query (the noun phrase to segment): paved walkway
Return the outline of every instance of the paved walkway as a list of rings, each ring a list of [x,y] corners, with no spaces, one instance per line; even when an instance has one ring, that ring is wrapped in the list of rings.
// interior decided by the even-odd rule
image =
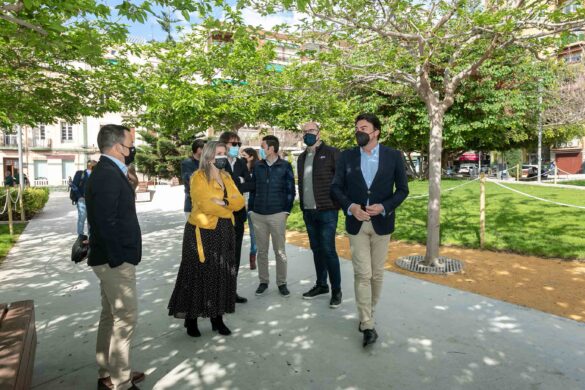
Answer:
[[[329,309],[326,297],[305,302],[299,296],[314,283],[310,252],[288,245],[290,299],[280,297],[273,283],[265,297],[255,297],[253,293],[257,284],[257,273],[242,266],[239,292],[250,299],[225,321],[235,333],[227,338],[214,333],[207,321],[201,322],[202,338],[188,338],[180,321],[167,316],[166,307],[178,269],[183,226],[182,188],[160,188],[152,203],[139,204],[139,218],[143,230],[144,258],[138,269],[139,307],[140,316],[132,354],[135,369],[145,370],[148,376],[141,389],[502,389],[585,389],[585,324],[392,273],[387,274],[382,298],[377,313],[379,342],[370,349],[363,351],[357,327],[351,263],[342,261],[344,304],[337,310]],[[74,237],[76,212],[65,193],[53,193],[44,211],[30,223],[18,242],[0,268],[0,301],[35,299],[38,341],[33,389],[95,389],[97,368],[94,358],[95,339],[100,306],[97,279],[89,267],[71,263],[69,256]]]

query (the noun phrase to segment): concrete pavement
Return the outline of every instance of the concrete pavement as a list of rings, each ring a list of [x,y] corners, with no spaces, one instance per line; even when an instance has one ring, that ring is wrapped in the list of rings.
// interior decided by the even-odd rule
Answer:
[[[246,238],[239,280],[239,294],[249,298],[248,304],[238,305],[236,313],[225,318],[233,332],[232,336],[221,336],[212,331],[208,321],[200,321],[201,338],[190,338],[186,334],[181,321],[168,317],[166,308],[179,266],[184,218],[182,211],[182,188],[159,187],[152,203],[137,204],[143,235],[143,260],[137,269],[140,315],[132,352],[133,367],[149,374],[140,389],[553,389],[585,389],[585,324],[397,274],[387,273],[382,298],[376,314],[379,342],[369,349],[362,349],[354,300],[351,262],[342,261],[343,304],[338,310],[331,310],[325,297],[306,302],[300,296],[314,284],[313,262],[309,251],[288,245],[290,298],[281,298],[274,283],[274,263],[271,267],[272,285],[265,296],[256,297],[257,273],[247,267],[248,242]],[[38,342],[33,389],[96,389],[97,371],[94,350],[100,304],[97,278],[86,264],[75,265],[70,260],[70,249],[75,237],[76,209],[71,205],[66,193],[52,193],[45,210],[30,223],[9,255],[0,266],[0,302],[28,299],[35,300]]]

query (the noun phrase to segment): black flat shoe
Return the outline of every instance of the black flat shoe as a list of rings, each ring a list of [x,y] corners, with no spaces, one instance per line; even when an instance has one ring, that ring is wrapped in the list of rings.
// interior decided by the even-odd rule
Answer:
[[[247,298],[239,296],[240,295],[236,294],[236,298],[235,302],[238,303],[245,303],[249,300]]]

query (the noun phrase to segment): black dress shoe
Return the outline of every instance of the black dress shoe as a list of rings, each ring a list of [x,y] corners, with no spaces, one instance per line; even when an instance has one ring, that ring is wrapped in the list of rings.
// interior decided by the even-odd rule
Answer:
[[[375,343],[378,337],[378,335],[375,329],[366,329],[362,332],[364,333],[363,340],[363,346],[364,348],[369,345]]]
[[[240,295],[236,294],[236,298],[235,302],[238,303],[246,303],[248,301],[247,298],[239,296]]]

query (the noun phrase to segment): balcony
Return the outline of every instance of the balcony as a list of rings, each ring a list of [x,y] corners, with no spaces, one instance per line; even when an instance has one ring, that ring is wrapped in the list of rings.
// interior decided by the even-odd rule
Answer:
[[[569,152],[574,151],[578,152],[582,150],[583,150],[583,141],[579,139],[573,139],[573,140],[556,144],[551,150],[558,153],[561,152]]]
[[[35,138],[31,140],[29,140],[30,146],[31,148],[46,149],[50,149],[52,146],[52,140],[50,139],[39,139]]]
[[[23,146],[28,147],[34,149],[52,149],[52,139],[42,139],[34,138],[25,140],[23,137]],[[5,149],[18,149],[18,136],[14,134],[9,135],[5,134],[0,136],[0,148]]]

